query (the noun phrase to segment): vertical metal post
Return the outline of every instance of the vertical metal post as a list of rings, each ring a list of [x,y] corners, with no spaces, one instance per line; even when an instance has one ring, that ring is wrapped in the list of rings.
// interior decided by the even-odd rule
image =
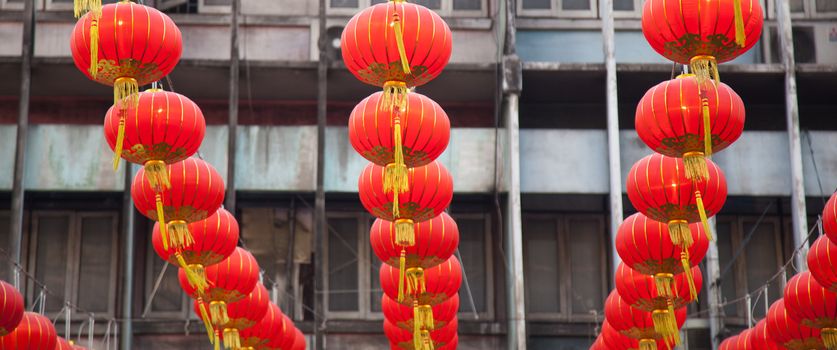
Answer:
[[[611,253],[612,269],[610,273],[614,273],[621,260],[615,249],[615,238],[623,219],[622,190],[621,175],[618,108],[617,77],[615,54],[615,34],[613,12],[613,0],[601,0],[601,9],[602,31],[604,41],[603,45],[606,73],[607,134],[609,173],[610,234],[611,240]]]
[[[788,1],[777,1],[777,9],[778,29],[785,74],[785,97],[787,130],[788,134],[791,175],[791,205],[794,247],[802,247],[795,258],[795,265],[799,271],[807,271],[807,259],[808,247],[804,243],[808,233],[804,181],[800,135],[794,52],[792,26]]]
[[[239,105],[240,60],[239,47],[239,16],[241,0],[232,0],[231,13],[231,47],[230,66],[228,128],[227,171],[227,179],[225,199],[225,208],[235,216],[236,214],[236,191],[235,180],[236,158],[236,149]]]
[[[21,264],[21,246],[23,231],[24,178],[26,147],[28,128],[28,121],[31,87],[31,65],[34,52],[35,8],[34,1],[24,1],[21,76],[21,80],[15,154],[10,223],[10,251],[11,257],[17,264]],[[18,272],[14,264],[9,264],[9,275],[17,289],[21,288]]]
[[[325,281],[327,274],[324,267],[323,246],[326,231],[326,219],[324,185],[325,143],[325,135],[327,104],[327,87],[329,59],[327,49],[326,0],[319,0],[318,18],[319,24],[318,53],[318,89],[317,112],[317,163],[315,205],[314,252],[315,275],[314,288],[314,350],[322,350],[326,348],[324,333],[326,329],[326,322],[324,305]]]
[[[508,325],[507,346],[508,350],[525,350],[527,345],[525,310],[525,300],[523,264],[522,222],[521,213],[520,176],[519,131],[519,97],[522,90],[522,64],[516,53],[516,0],[507,0],[503,2],[505,6],[505,13],[501,13],[505,21],[504,43],[502,61],[502,85],[504,113],[507,135],[508,176],[507,225],[506,229],[507,273],[506,279],[507,287],[507,309]]]
[[[293,295],[293,282],[294,260],[296,233],[296,199],[292,198],[288,214],[289,228],[289,232],[288,247],[285,262],[285,290],[288,295]],[[294,308],[292,303],[289,303],[285,313],[292,321],[294,318]],[[288,298],[288,300],[293,300],[292,298]]]
[[[134,301],[134,253],[135,233],[134,226],[135,218],[134,207],[130,191],[132,182],[133,168],[133,164],[126,162],[124,169],[124,181],[122,217],[123,247],[123,269],[122,274],[123,278],[122,285],[123,290],[122,299],[122,319],[119,344],[121,350],[130,350],[132,347],[132,337],[133,335],[132,324]]]
[[[717,235],[715,240],[710,241],[706,257],[706,278],[708,289],[707,297],[708,301],[711,349],[717,350],[720,342],[720,334],[723,327],[722,322],[720,305],[721,301],[720,272],[719,258],[717,240]],[[715,217],[709,219],[710,226],[713,232],[717,232]]]

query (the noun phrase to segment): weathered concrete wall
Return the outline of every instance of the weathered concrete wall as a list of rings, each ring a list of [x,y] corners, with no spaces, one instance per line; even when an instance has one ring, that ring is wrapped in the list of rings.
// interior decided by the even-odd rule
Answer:
[[[604,130],[571,130],[521,129],[520,134],[520,160],[521,192],[538,193],[606,193],[608,188],[607,142]]]
[[[0,22],[0,40],[3,44],[0,47],[0,56],[10,57],[9,56],[21,56],[22,34],[22,22]]]
[[[316,187],[316,143],[317,135],[315,126],[291,127],[265,127],[247,126],[239,128],[236,173],[236,180],[237,188],[241,190],[294,191],[314,191]]]

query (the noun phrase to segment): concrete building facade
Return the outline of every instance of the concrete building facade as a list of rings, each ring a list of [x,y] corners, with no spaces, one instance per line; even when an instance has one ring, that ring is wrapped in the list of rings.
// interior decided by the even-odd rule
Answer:
[[[451,143],[440,159],[453,174],[456,193],[450,211],[461,229],[460,254],[467,282],[461,291],[460,349],[587,349],[596,334],[617,257],[610,241],[619,219],[633,212],[622,184],[632,163],[650,152],[633,131],[634,108],[647,89],[680,71],[651,50],[639,30],[642,0],[420,0],[441,14],[453,30],[453,58],[442,76],[417,90],[438,102],[452,119]],[[376,90],[355,80],[341,62],[339,36],[352,14],[381,0],[190,0],[144,0],[172,16],[183,34],[183,59],[162,86],[194,99],[207,117],[208,130],[199,154],[222,174],[236,197],[227,203],[241,223],[243,244],[256,254],[273,298],[307,335],[310,349],[388,349],[382,333],[377,261],[367,242],[371,219],[357,200],[356,177],[366,163],[349,146],[346,123],[353,105]],[[5,268],[17,260],[28,274],[47,285],[45,312],[52,317],[69,301],[86,312],[72,312],[71,333],[86,339],[92,313],[95,349],[105,348],[108,337],[118,338],[120,349],[196,349],[209,347],[171,268],[166,269],[150,248],[151,223],[134,212],[126,192],[126,165],[114,173],[110,155],[100,124],[110,103],[110,89],[89,81],[74,67],[67,42],[74,23],[71,0],[0,0],[0,168],[0,260]],[[722,79],[742,97],[748,110],[745,133],[737,143],[713,158],[726,173],[730,197],[716,221],[717,239],[703,268],[706,283],[683,331],[689,349],[714,349],[718,340],[765,316],[766,303],[780,297],[783,278],[769,280],[784,266],[814,227],[825,198],[837,188],[837,9],[836,0],[789,0],[785,17],[781,1],[763,0],[766,18],[762,40],[751,52],[720,68]],[[32,306],[43,288],[23,274],[18,280]],[[3,268],[0,279],[14,280],[12,269]]]

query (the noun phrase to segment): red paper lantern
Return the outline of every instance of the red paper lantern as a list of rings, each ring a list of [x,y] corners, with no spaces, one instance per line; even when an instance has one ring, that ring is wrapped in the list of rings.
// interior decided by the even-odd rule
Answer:
[[[398,195],[384,191],[385,168],[371,163],[364,170],[359,179],[359,197],[365,209],[380,219],[395,222],[396,236],[396,243],[403,246],[411,246],[415,244],[414,223],[429,220],[439,215],[449,204],[452,199],[453,191],[452,178],[447,169],[438,162],[434,161],[425,166],[408,169],[408,185],[409,190]]]
[[[245,349],[251,348],[258,349],[267,344],[272,337],[283,336],[285,331],[285,327],[282,311],[274,304],[269,302],[265,314],[260,321],[251,327],[240,330],[241,347]]]
[[[261,348],[261,350],[286,350],[290,349],[296,341],[297,336],[296,329],[293,323],[287,316],[283,314],[282,316],[284,325],[283,334],[274,336],[275,337],[271,338],[267,345]]]
[[[768,312],[767,319],[767,334],[771,337],[773,341],[790,350],[823,350],[825,347],[821,339],[820,330],[805,326],[792,319],[785,308],[785,299],[780,299],[772,304]]]
[[[823,342],[828,349],[837,349],[837,293],[831,292],[821,285],[814,279],[809,271],[799,273],[791,278],[786,285],[784,292],[785,306],[790,317],[805,326],[820,329]]]
[[[602,325],[600,335],[602,350],[648,350],[667,349],[668,347],[666,343],[660,339],[635,339],[624,335],[615,330],[606,319]]]
[[[123,109],[116,105],[112,106],[105,115],[104,126],[104,133],[107,143],[114,152],[114,165],[116,169],[120,157],[130,162],[143,165],[148,173],[149,184],[159,192],[170,187],[165,165],[184,160],[197,152],[204,138],[206,127],[204,117],[200,109],[193,101],[182,95],[157,89],[150,89],[137,95],[137,105]]]
[[[370,235],[370,244],[377,257],[383,262],[392,266],[400,266],[400,260],[403,251],[406,266],[428,268],[439,264],[447,260],[454,252],[459,243],[459,232],[455,221],[447,213],[443,213],[430,220],[415,224],[415,246],[401,246],[396,243],[396,231],[394,222],[378,219],[372,225]]]
[[[268,292],[262,283],[258,283],[253,290],[247,297],[237,302],[231,303],[227,305],[227,313],[229,320],[226,324],[214,324],[216,335],[215,341],[223,339],[225,349],[238,349],[242,347],[240,332],[254,326],[264,318],[268,310],[269,296]],[[194,302],[196,314],[201,315],[201,309],[206,307],[205,303],[199,299]]]
[[[636,271],[646,275],[654,276],[658,294],[663,295],[673,295],[674,276],[684,272],[693,298],[697,296],[697,287],[694,282],[694,278],[690,275],[691,267],[699,264],[707,252],[709,243],[701,225],[691,223],[689,233],[694,243],[686,249],[679,245],[675,245],[672,241],[665,224],[652,220],[639,212],[625,219],[618,229],[615,245],[618,253],[624,264]]]
[[[705,181],[693,181],[687,177],[683,159],[670,157],[655,153],[645,157],[635,163],[629,172],[626,182],[628,197],[635,208],[650,218],[668,224],[673,243],[689,246],[692,242],[688,223],[702,222],[707,235],[711,237],[707,219],[716,214],[722,207],[727,197],[727,187],[723,172],[710,160],[706,160],[709,176]]]
[[[71,36],[70,47],[75,65],[90,79],[105,85],[114,86],[114,102],[124,109],[131,105],[136,105],[138,87],[160,80],[171,72],[180,59],[182,52],[182,42],[180,30],[168,16],[153,8],[128,1],[122,1],[103,6],[101,10],[89,13],[80,18],[74,28]]]
[[[4,336],[0,337],[0,350],[53,350],[56,348],[57,338],[56,331],[51,321],[44,316],[31,312],[25,312],[19,325],[11,332]]]
[[[652,313],[638,309],[632,307],[623,300],[615,290],[610,293],[605,302],[605,315],[606,319],[614,329],[624,335],[632,338],[641,340],[646,339],[661,339],[670,345],[680,343],[679,331],[671,335],[666,337],[655,330]],[[677,329],[681,328],[686,319],[686,308],[685,307],[674,310],[676,325]]]
[[[822,218],[823,228],[825,233],[833,242],[837,242],[837,192],[831,196],[831,197],[826,204],[823,211]]]
[[[452,35],[449,28],[439,15],[423,6],[405,2],[391,2],[374,5],[363,10],[351,18],[344,29],[341,38],[341,50],[344,63],[356,78],[367,84],[384,87],[385,99],[400,105],[404,101],[409,88],[425,84],[440,74],[448,62],[452,51]]]
[[[189,246],[178,250],[171,246],[167,250],[163,246],[163,238],[158,223],[154,224],[152,236],[152,244],[156,253],[162,259],[176,265],[185,265],[202,275],[205,267],[219,263],[231,255],[235,249],[239,239],[239,226],[233,215],[223,208],[219,208],[215,213],[203,220],[188,224],[188,229],[194,242]]]
[[[404,294],[399,296],[399,284],[403,281],[397,268],[384,264],[379,268],[381,287],[386,295],[404,305],[413,306],[414,302],[420,305],[428,305],[433,306],[441,303],[457,294],[462,282],[462,274],[460,262],[455,256],[451,256],[446,262],[431,268],[426,269],[418,268],[408,269],[406,281],[407,287]]]
[[[720,344],[718,348],[718,350],[737,350],[736,345],[737,347],[739,337],[738,335],[734,335],[723,340]]]
[[[650,0],[645,2],[642,17],[642,29],[645,37],[654,50],[668,59],[683,64],[691,64],[692,71],[708,77],[712,74],[717,79],[717,63],[729,61],[739,56],[754,46],[760,37],[763,24],[763,11],[758,0],[699,0],[676,1],[668,0]]]
[[[637,106],[635,124],[640,139],[654,151],[670,157],[683,158],[687,178],[701,181],[707,179],[709,175],[704,156],[723,150],[740,137],[744,129],[745,111],[743,101],[730,87],[722,83],[718,85],[708,84],[706,93],[702,97],[697,79],[692,74],[683,74],[674,79],[663,82],[648,90]]]
[[[429,98],[417,93],[408,94],[403,111],[391,109],[384,105],[383,93],[379,92],[371,95],[359,103],[351,113],[349,121],[349,139],[355,150],[371,162],[387,168],[384,185],[387,192],[404,193],[407,189],[406,169],[426,165],[437,158],[447,147],[450,136],[450,123],[446,114],[438,104]]]
[[[382,297],[382,310],[384,317],[397,326],[405,330],[414,330],[415,325],[414,321],[415,317],[415,312],[414,308],[399,303],[385,294]],[[438,329],[443,327],[457,316],[460,304],[459,294],[457,293],[447,300],[431,307],[434,322],[433,326],[427,328]]]
[[[390,341],[392,345],[397,345],[400,349],[415,350],[432,350],[444,346],[450,342],[457,336],[458,326],[458,322],[455,317],[452,321],[445,326],[436,330],[422,331],[420,336],[417,340],[412,331],[402,329],[387,319],[384,320],[384,333]]]
[[[820,285],[832,292],[837,292],[837,271],[834,270],[837,265],[837,245],[827,237],[823,236],[818,238],[810,248],[807,257],[808,268],[811,274]]]
[[[19,291],[12,285],[0,280],[0,336],[6,335],[12,332],[20,323],[24,315],[24,303],[23,298]]]
[[[753,328],[748,328],[750,329],[746,329],[737,335],[737,339],[735,345],[735,350],[753,350],[751,346],[753,337],[754,337],[754,332]]]
[[[57,337],[56,340],[56,345],[55,350],[85,350],[87,349],[81,346],[75,345],[73,341],[69,341],[61,337]]]
[[[259,266],[252,254],[241,248],[237,248],[230,256],[219,264],[207,266],[204,272],[209,286],[202,290],[193,286],[187,278],[187,274],[182,267],[178,274],[180,284],[183,290],[192,298],[209,304],[209,313],[204,307],[199,308],[199,313],[210,334],[215,334],[210,325],[223,325],[229,323],[228,305],[239,301],[247,297],[254,289],[258,283],[259,271]]]
[[[753,350],[780,350],[784,349],[771,338],[770,337],[767,331],[767,319],[765,318],[758,322],[754,328],[752,334],[750,338],[750,345]]]
[[[695,296],[691,292],[690,285],[685,273],[676,275],[672,286],[672,295],[663,295],[657,290],[655,278],[632,269],[621,262],[617,268],[615,276],[615,284],[617,292],[628,305],[641,310],[652,312],[652,320],[657,331],[661,335],[670,337],[679,331],[672,310],[680,308],[695,300]],[[702,275],[698,267],[692,267],[691,272],[696,290],[700,289],[702,285]]]
[[[206,219],[213,214],[223,204],[225,187],[221,176],[208,162],[195,158],[189,158],[183,161],[172,164],[166,166],[171,188],[162,194],[154,190],[147,180],[150,176],[144,169],[140,169],[133,181],[131,190],[133,200],[138,211],[151,219],[167,225],[163,231],[162,242],[163,249],[168,251],[170,243],[176,249],[182,249],[191,245],[193,240],[188,228],[188,224]]]
[[[295,335],[295,340],[291,348],[291,350],[305,350],[306,348],[306,341],[303,333],[297,328],[295,328],[294,330],[296,337]]]

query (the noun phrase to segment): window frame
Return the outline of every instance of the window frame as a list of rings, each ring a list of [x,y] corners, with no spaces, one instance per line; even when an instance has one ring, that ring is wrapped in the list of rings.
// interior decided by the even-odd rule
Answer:
[[[121,257],[119,253],[119,231],[120,213],[113,211],[93,211],[89,212],[65,210],[41,210],[32,212],[31,226],[29,234],[29,243],[27,249],[27,264],[31,272],[37,276],[37,266],[39,235],[38,227],[41,217],[59,217],[66,216],[69,220],[69,230],[67,244],[67,260],[65,264],[65,275],[64,298],[74,304],[78,306],[80,272],[81,268],[82,228],[83,219],[87,218],[106,217],[112,218],[111,233],[111,251],[110,272],[108,290],[109,297],[107,311],[95,313],[98,319],[106,319],[114,316],[116,312],[117,286],[117,274],[118,264]],[[27,293],[29,300],[35,300],[40,289],[31,279],[27,284]]]
[[[150,297],[157,279],[159,273],[154,270],[154,262],[160,259],[154,251],[151,241],[149,238],[146,256],[145,271],[144,306],[151,302]],[[191,310],[192,303],[190,298],[184,293],[180,293],[181,301],[181,311],[156,311],[149,306],[148,316],[159,318],[181,318],[192,319],[193,317]],[[164,261],[163,263],[167,265],[166,274],[177,273],[178,267]],[[151,232],[149,232],[148,237],[151,238]],[[151,226],[153,230],[153,224]]]
[[[440,9],[430,9],[443,17],[484,17],[488,15],[488,0],[479,0],[481,4],[479,10],[458,10],[454,9],[453,0],[440,0]],[[361,10],[366,8],[372,6],[372,0],[358,0],[358,7],[331,7],[331,2],[330,0],[326,2],[328,16],[329,15],[341,15],[352,16]]]
[[[207,5],[205,0],[198,0],[198,14],[227,14],[231,13],[231,5]]]
[[[630,11],[619,10],[613,9],[614,19],[641,19],[642,12],[642,8],[645,0],[633,0],[634,5],[634,9]]]
[[[518,1],[517,8],[519,16],[524,17],[552,17],[574,19],[595,19],[599,18],[599,5],[597,0],[588,0],[591,9],[585,10],[563,10],[562,5],[564,0],[550,0],[551,7],[548,9],[525,9],[523,6],[523,1]]]
[[[461,320],[468,320],[493,319],[495,314],[494,301],[495,294],[493,266],[492,231],[492,222],[490,213],[464,213],[460,214],[450,214],[455,221],[462,219],[468,220],[479,219],[483,219],[485,224],[483,232],[483,248],[485,260],[485,264],[484,268],[486,277],[485,286],[476,286],[477,288],[483,287],[486,293],[485,298],[486,307],[485,311],[476,312],[476,318],[473,311],[467,312],[457,312],[457,317]],[[460,289],[460,305],[471,302],[464,298],[464,284]],[[466,266],[460,261],[465,271],[464,278],[468,273],[468,266]],[[476,290],[472,284],[471,291]],[[462,256],[458,253],[457,259]],[[455,252],[459,252],[458,246]]]
[[[353,218],[357,219],[358,237],[357,243],[358,285],[358,311],[331,311],[329,306],[331,293],[329,277],[324,279],[324,299],[323,303],[326,316],[330,319],[340,319],[347,320],[368,319],[370,316],[370,309],[369,296],[371,292],[370,282],[371,278],[366,272],[371,270],[370,265],[369,256],[371,248],[368,243],[368,233],[371,227],[370,220],[370,215],[364,212],[356,211],[349,212],[326,212],[326,227],[330,234],[333,229],[328,223],[328,219],[349,219]],[[329,273],[330,262],[329,259],[329,233],[323,236],[323,270]]]
[[[608,279],[610,275],[609,266],[607,262],[607,247],[608,243],[604,218],[603,214],[578,214],[548,213],[523,213],[523,221],[534,219],[549,219],[555,226],[555,232],[560,275],[565,276],[558,281],[559,290],[557,294],[560,299],[559,312],[533,312],[527,306],[527,319],[535,321],[542,321],[582,323],[599,322],[597,315],[589,314],[574,314],[572,308],[572,301],[569,295],[568,291],[572,289],[572,270],[567,241],[570,231],[570,223],[573,219],[580,220],[597,220],[601,235],[602,243],[599,248],[599,259],[603,268],[600,274],[602,295],[606,296],[609,291]],[[530,301],[528,287],[525,293],[527,305]]]
[[[24,8],[25,1],[29,1],[31,0],[27,0],[21,1],[20,3],[12,2],[8,1],[10,0],[0,0],[0,9],[9,10],[23,10]],[[36,6],[36,10],[40,9],[40,5],[39,7],[37,2],[35,5]]]

